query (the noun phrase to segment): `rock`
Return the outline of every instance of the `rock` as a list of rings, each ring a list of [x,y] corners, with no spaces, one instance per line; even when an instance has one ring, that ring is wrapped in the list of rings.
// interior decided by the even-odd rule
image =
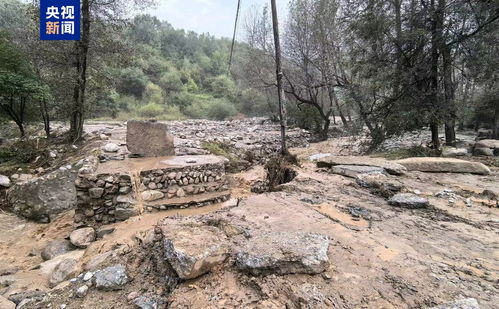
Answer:
[[[86,228],[77,229],[70,234],[70,240],[72,244],[80,248],[86,248],[91,242],[95,241],[96,235],[95,231],[94,229],[90,227],[86,227]]]
[[[41,253],[41,256],[44,261],[50,260],[54,258],[63,254],[65,254],[74,249],[70,241],[63,239],[59,239],[61,240],[56,240],[52,241],[45,246]]]
[[[344,176],[354,178],[359,175],[366,174],[383,173],[384,169],[379,167],[371,166],[348,165],[336,165],[331,167],[330,172],[334,174],[338,174]]]
[[[17,305],[21,303],[23,300],[30,299],[35,300],[39,300],[43,299],[46,295],[46,293],[42,291],[36,290],[30,290],[26,291],[20,292],[8,296],[8,300],[9,300]]]
[[[442,152],[442,156],[444,157],[448,157],[465,156],[468,154],[468,150],[465,148],[446,147],[443,147]]]
[[[123,221],[131,217],[135,216],[139,214],[137,209],[133,208],[134,207],[129,208],[125,208],[117,207],[114,214],[116,221]]]
[[[179,197],[184,197],[186,195],[184,189],[180,188],[176,191],[176,196]]]
[[[117,144],[113,143],[106,143],[102,148],[105,152],[109,152],[111,153],[118,152],[120,148],[119,147]]]
[[[499,140],[491,139],[485,139],[479,141],[475,144],[475,148],[486,148],[499,149]]]
[[[401,207],[414,209],[415,208],[424,208],[429,206],[429,201],[426,199],[417,195],[410,193],[399,193],[390,198],[388,202],[391,205]]]
[[[473,155],[478,156],[494,156],[494,150],[490,148],[474,148],[473,153]]]
[[[74,183],[76,177],[76,173],[69,170],[57,170],[53,172],[40,177],[29,180],[25,182],[15,184],[11,188],[7,190],[7,198],[11,206],[12,211],[18,215],[30,219],[43,223],[48,223],[54,216],[76,207],[76,191]]]
[[[55,267],[55,268],[49,278],[49,283],[50,287],[53,287],[62,282],[68,279],[74,275],[76,271],[77,261],[74,259],[66,259],[62,261]]]
[[[127,129],[126,142],[128,150],[134,155],[149,157],[154,157],[175,155],[174,142],[174,136],[168,133],[166,124],[156,122],[146,121],[131,120],[127,122]]]
[[[386,198],[388,198],[401,191],[405,188],[402,182],[396,179],[391,178],[384,174],[376,173],[378,174],[361,174],[356,176],[356,182],[361,186],[369,189],[375,193],[380,195]]]
[[[317,160],[317,166],[330,168],[337,165],[347,165],[368,166],[377,167],[385,169],[389,174],[400,175],[404,174],[406,172],[406,168],[403,166],[394,162],[379,158],[373,158],[361,156],[334,156],[330,155]]]
[[[472,298],[465,298],[467,299],[463,299],[455,301],[450,303],[444,304],[430,308],[431,309],[479,309],[479,305],[476,299]]]
[[[83,281],[87,281],[91,279],[92,277],[93,279],[93,273],[89,271],[88,271],[84,274],[83,279]]]
[[[104,188],[91,188],[90,190],[89,188],[89,193],[90,197],[94,199],[98,199],[101,198],[104,193]]]
[[[114,290],[121,290],[128,281],[128,277],[126,269],[123,265],[117,265],[109,267],[102,270],[97,271],[95,274],[95,284],[97,289],[109,291]]]
[[[94,271],[98,269],[98,268],[112,257],[113,251],[108,251],[97,255],[92,258],[84,265],[84,269],[88,271]]]
[[[474,162],[451,158],[422,157],[417,157],[413,158],[409,158],[396,161],[398,163],[404,166],[411,171],[432,172],[443,173],[447,172],[454,173],[470,173],[475,174],[486,175],[490,174],[490,169],[483,164],[478,162]]]
[[[134,304],[138,307],[136,308],[147,309],[157,309],[158,307],[158,306],[157,302],[153,299],[143,296],[139,296],[134,300]]]
[[[316,274],[320,273],[326,270],[329,265],[329,261],[327,253],[329,246],[329,237],[318,234],[298,232],[299,233],[281,232],[269,232],[250,238],[246,246],[237,255],[236,260],[236,264],[238,268],[256,275],[274,273],[283,275],[295,273]]]
[[[62,255],[56,257],[50,260],[44,262],[39,265],[39,271],[40,273],[48,278],[50,278],[50,277],[58,265],[63,261],[68,259],[72,259],[78,261],[81,259],[84,253],[84,250],[74,250]]]
[[[312,161],[316,161],[332,155],[331,153],[318,153],[320,154],[316,154],[309,156],[309,160]]]
[[[212,226],[187,226],[189,225],[171,226],[162,227],[164,253],[166,258],[181,279],[190,279],[198,277],[208,272],[215,266],[224,262],[228,255],[228,250],[227,239],[224,233],[217,228]]]
[[[141,196],[143,201],[152,201],[156,200],[161,199],[164,197],[164,193],[160,191],[154,190],[148,190],[143,192],[142,191]]]
[[[76,290],[76,295],[81,298],[85,297],[87,293],[89,288],[88,287],[87,285],[84,285],[80,287]]]
[[[11,186],[11,182],[9,178],[7,176],[1,175],[0,176],[0,187],[7,187],[7,188]]]
[[[13,302],[1,296],[0,297],[0,308],[5,309],[14,309],[16,308],[16,304]]]

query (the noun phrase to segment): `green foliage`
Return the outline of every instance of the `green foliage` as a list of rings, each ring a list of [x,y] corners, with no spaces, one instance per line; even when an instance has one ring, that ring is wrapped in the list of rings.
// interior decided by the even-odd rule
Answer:
[[[161,88],[157,85],[150,82],[146,85],[143,98],[143,100],[149,104],[153,103],[154,104],[160,105],[164,103],[164,100]]]
[[[117,91],[124,95],[132,95],[137,98],[141,98],[144,91],[148,82],[148,78],[143,72],[140,68],[134,67],[125,68],[120,71],[117,80]]]
[[[137,112],[139,116],[143,117],[154,118],[160,116],[164,111],[162,106],[154,103],[150,103],[146,105],[139,108]]]
[[[229,101],[222,99],[217,99],[210,102],[210,103],[207,109],[207,115],[209,119],[220,120],[225,120],[237,114],[237,111],[234,105],[232,105]]]

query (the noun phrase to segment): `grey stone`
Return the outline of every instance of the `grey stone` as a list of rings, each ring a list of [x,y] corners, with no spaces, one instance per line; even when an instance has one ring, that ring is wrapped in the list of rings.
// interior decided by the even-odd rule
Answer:
[[[18,215],[33,220],[43,223],[48,223],[56,215],[76,207],[76,190],[75,185],[76,173],[70,170],[57,170],[46,175],[13,185],[7,192],[7,198],[11,206],[12,211]]]
[[[154,190],[149,190],[142,192],[141,195],[143,201],[152,201],[160,199],[164,197],[164,193],[160,191]]]
[[[156,122],[146,121],[131,120],[127,122],[127,132],[126,141],[128,150],[133,154],[148,157],[167,156],[175,154],[174,145],[174,136],[168,133],[166,124]]]
[[[370,166],[347,165],[337,165],[331,167],[330,172],[334,174],[338,174],[344,176],[354,178],[360,175],[365,174],[383,173],[384,169],[380,167]]]
[[[97,187],[99,188],[93,188],[89,189],[89,193],[90,197],[96,199],[101,198],[104,193],[104,188],[103,188]]]
[[[251,237],[246,246],[237,255],[236,260],[236,264],[238,268],[256,275],[273,273],[278,274],[304,273],[309,274],[316,274],[325,271],[329,265],[329,259],[327,254],[329,246],[329,238],[323,235],[310,233],[271,232]]]
[[[68,279],[75,274],[77,263],[78,262],[74,259],[66,259],[62,261],[61,261],[55,268],[50,276],[49,280],[49,284],[51,288],[62,282]]]
[[[55,258],[57,256],[67,253],[72,250],[74,249],[72,245],[69,241],[64,239],[59,239],[61,240],[55,240],[48,243],[42,251],[41,254],[42,259],[45,261]]]
[[[162,228],[164,252],[166,258],[181,279],[190,279],[198,277],[208,272],[215,266],[224,262],[228,255],[228,248],[226,235],[222,231],[215,227],[209,226],[195,226],[187,225],[175,226],[169,225]]]
[[[115,210],[114,215],[116,220],[119,221],[123,221],[138,214],[138,211],[134,208],[125,208],[117,207]]]
[[[119,150],[119,146],[117,144],[113,143],[106,143],[102,148],[105,152],[109,152],[113,153],[114,152],[118,152]]]
[[[317,160],[333,155],[330,153],[319,153],[317,154],[316,154],[309,156],[309,160],[312,161],[317,161]]]
[[[153,299],[143,296],[139,296],[134,300],[134,304],[135,304],[137,308],[146,309],[157,309],[158,307],[158,306],[157,302]]]
[[[490,175],[490,169],[482,163],[450,158],[424,157],[417,157],[413,158],[409,158],[395,161],[404,166],[411,171],[431,172],[442,173],[469,173],[483,175]]]
[[[95,231],[94,229],[90,227],[86,227],[86,228],[77,229],[70,234],[70,240],[72,244],[80,248],[86,248],[91,242],[95,241],[96,235]]]
[[[93,273],[91,271],[87,271],[84,275],[83,277],[83,281],[87,281],[91,279],[93,277]]]
[[[429,206],[429,202],[427,199],[411,193],[400,193],[395,195],[391,198],[388,201],[390,205],[401,207],[414,209],[415,208],[424,208]]]
[[[445,157],[450,157],[465,156],[468,154],[468,150],[465,148],[446,147],[443,147],[442,152],[442,156]]]
[[[11,186],[11,182],[9,178],[7,176],[1,175],[0,176],[0,187],[9,187]]]
[[[474,148],[473,155],[478,156],[494,156],[494,150],[490,148]]]
[[[76,290],[76,295],[81,298],[85,297],[87,293],[89,288],[88,287],[87,285],[84,285],[80,287]]]
[[[406,187],[399,180],[392,176],[390,177],[384,174],[376,173],[374,174],[361,174],[356,176],[356,182],[361,186],[369,189],[375,193],[380,195],[384,197],[390,197],[399,192],[403,190]]]
[[[467,298],[444,304],[430,308],[431,309],[479,309],[479,305],[476,299],[472,298]]]
[[[46,293],[42,291],[36,290],[29,290],[27,291],[19,292],[8,296],[8,299],[17,305],[21,303],[23,300],[28,299],[34,299],[39,300],[43,299],[46,295]]]
[[[114,290],[121,290],[128,281],[128,277],[126,269],[123,265],[116,265],[97,271],[95,274],[95,285],[97,289],[109,291]]]
[[[479,141],[475,144],[475,148],[486,148],[499,149],[499,140],[491,139],[485,139]]]

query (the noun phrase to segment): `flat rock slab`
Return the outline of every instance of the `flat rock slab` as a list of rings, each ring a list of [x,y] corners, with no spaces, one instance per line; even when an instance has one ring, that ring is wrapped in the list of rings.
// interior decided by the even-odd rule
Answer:
[[[481,163],[451,158],[425,157],[416,157],[414,158],[409,158],[395,161],[399,164],[405,166],[408,170],[413,171],[445,173],[469,173],[482,175],[486,175],[490,174],[490,169],[485,165]]]
[[[450,303],[444,304],[430,308],[431,309],[478,309],[480,308],[478,303],[476,299],[472,298],[465,298],[467,299],[463,299],[455,301]]]
[[[239,269],[250,272],[255,275],[274,273],[283,275],[300,273],[313,274],[324,272],[329,267],[329,259],[327,254],[329,246],[329,238],[323,235],[311,233],[295,232],[297,233],[285,232],[272,232],[259,235],[250,239],[245,247],[237,255],[236,260],[236,264]]]
[[[127,122],[127,130],[126,141],[128,150],[134,155],[149,157],[169,156],[175,154],[174,143],[174,136],[167,132],[167,128],[166,124],[148,121],[131,120]]]
[[[415,209],[416,208],[424,208],[429,206],[429,201],[426,199],[417,195],[410,193],[399,193],[390,198],[388,202],[391,205],[399,207]]]
[[[373,166],[346,165],[336,165],[331,167],[330,172],[334,174],[338,174],[344,176],[354,178],[360,175],[367,174],[378,174],[383,173],[385,172],[384,168]]]
[[[330,168],[334,166],[341,165],[366,166],[377,167],[385,169],[389,174],[400,175],[404,174],[407,170],[404,166],[388,160],[377,158],[373,158],[361,156],[328,156],[317,160],[317,166]]]
[[[228,255],[228,245],[226,236],[222,231],[215,227],[211,226],[181,225],[173,226],[170,225],[162,228],[162,232],[164,239],[164,253],[167,260],[181,279],[190,279],[198,277],[208,272],[215,266],[223,263]]]

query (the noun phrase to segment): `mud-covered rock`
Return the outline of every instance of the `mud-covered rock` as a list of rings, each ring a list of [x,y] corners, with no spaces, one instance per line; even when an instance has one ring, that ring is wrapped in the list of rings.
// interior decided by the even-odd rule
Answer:
[[[160,191],[154,190],[149,190],[142,192],[141,195],[143,201],[152,201],[160,199],[164,197],[164,193]]]
[[[445,157],[452,157],[465,156],[468,154],[468,150],[465,148],[446,147],[443,147],[442,152],[442,156]]]
[[[429,206],[429,202],[427,199],[411,193],[399,193],[390,198],[388,202],[391,205],[399,207],[415,209],[413,208],[424,208]]]
[[[76,204],[76,192],[74,184],[76,177],[76,172],[66,169],[64,170],[57,170],[44,176],[36,178],[16,184],[7,191],[7,197],[13,212],[23,217],[43,223],[48,223],[55,216],[65,211],[75,208]]]
[[[73,245],[80,248],[86,248],[91,242],[95,241],[96,237],[96,234],[94,229],[90,227],[86,227],[86,228],[77,229],[70,234],[70,240]]]
[[[247,271],[255,275],[274,273],[283,275],[296,273],[315,274],[325,271],[329,265],[329,259],[327,254],[329,246],[329,238],[323,235],[311,233],[270,232],[255,236],[249,239],[247,245],[237,253],[236,264],[240,270]]]
[[[424,157],[417,157],[413,158],[409,158],[395,161],[404,166],[411,171],[432,172],[443,173],[447,172],[452,173],[468,173],[484,175],[490,175],[490,169],[482,163],[450,158]]]
[[[349,165],[337,165],[331,167],[330,172],[334,174],[338,174],[344,176],[354,178],[357,176],[365,174],[380,174],[385,172],[384,168],[373,166],[369,166]]]
[[[166,124],[148,121],[131,120],[127,122],[127,130],[126,141],[128,150],[133,154],[136,155],[148,157],[167,156],[175,154],[174,143],[174,136],[167,132],[167,128]]]
[[[50,242],[45,246],[41,253],[41,258],[45,261],[52,259],[60,255],[61,255],[65,254],[74,249],[70,241],[63,239],[59,239]]]
[[[62,282],[68,279],[74,275],[76,271],[77,261],[74,259],[66,259],[62,261],[55,267],[55,268],[50,276],[49,280],[49,284],[52,288],[53,287]]]
[[[368,189],[374,193],[382,196],[388,198],[401,191],[406,187],[397,179],[391,178],[384,174],[376,173],[374,174],[361,174],[356,177],[356,182],[361,186]]]
[[[198,277],[208,272],[215,266],[224,262],[228,255],[228,248],[226,235],[220,230],[214,226],[178,225],[176,226],[166,226],[162,227],[164,250],[164,254],[166,258],[181,279],[190,279]]]
[[[109,291],[114,290],[118,290],[122,289],[125,284],[127,284],[129,279],[127,273],[126,268],[122,265],[115,265],[95,272],[95,285],[97,289]]]
[[[479,309],[479,305],[476,299],[472,298],[465,298],[467,299],[463,299],[448,303],[437,306],[430,308],[431,309]]]

